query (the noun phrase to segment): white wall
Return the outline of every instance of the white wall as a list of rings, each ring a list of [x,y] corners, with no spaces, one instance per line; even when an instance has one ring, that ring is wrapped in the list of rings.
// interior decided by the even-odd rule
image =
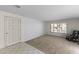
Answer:
[[[67,33],[69,33],[74,30],[77,29],[75,30],[79,30],[79,18],[73,18],[69,19],[60,20],[52,21],[47,21],[45,24],[45,34],[54,35],[59,36],[63,36],[67,34],[55,33],[50,32],[50,24],[53,23],[67,23]]]
[[[22,23],[22,30],[21,28],[22,34],[21,32],[22,36],[22,41],[27,41],[42,35],[44,34],[44,23],[41,21],[33,19],[27,18],[24,17],[22,20],[21,25]]]
[[[21,16],[15,14],[2,11],[0,11],[0,48],[3,48],[7,45],[5,45],[4,32],[4,16],[10,16],[17,17],[21,18],[21,40],[23,41],[27,41],[40,36],[44,34],[44,25],[43,21],[41,21],[33,19],[28,18]]]
[[[4,25],[3,18],[0,12],[0,48],[4,48],[5,45],[3,44],[5,43],[4,40]]]

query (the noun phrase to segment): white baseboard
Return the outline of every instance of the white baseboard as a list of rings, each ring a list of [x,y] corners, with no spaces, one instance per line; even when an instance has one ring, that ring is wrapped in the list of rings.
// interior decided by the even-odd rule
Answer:
[[[32,36],[30,37],[32,38],[27,39],[27,38],[22,40],[22,42],[24,42],[37,38],[44,35],[45,34],[40,34],[38,35],[34,36],[36,35]]]

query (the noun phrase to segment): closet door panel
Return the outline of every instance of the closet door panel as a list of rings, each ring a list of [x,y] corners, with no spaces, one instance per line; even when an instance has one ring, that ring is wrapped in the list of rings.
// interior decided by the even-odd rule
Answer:
[[[20,32],[21,28],[20,24],[21,26],[20,21],[21,21],[20,18],[8,16],[4,16],[4,33],[5,45],[8,46],[14,44],[18,42],[20,42],[21,36],[21,30]]]

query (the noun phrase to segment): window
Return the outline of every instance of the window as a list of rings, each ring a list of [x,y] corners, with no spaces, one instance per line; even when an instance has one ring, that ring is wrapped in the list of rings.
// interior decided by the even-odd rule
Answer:
[[[63,33],[66,33],[66,23],[53,23],[55,24],[51,24],[51,32]]]

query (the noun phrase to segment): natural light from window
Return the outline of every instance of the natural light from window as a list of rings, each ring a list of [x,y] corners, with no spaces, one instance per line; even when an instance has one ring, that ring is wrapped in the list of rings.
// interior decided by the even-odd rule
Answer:
[[[66,23],[53,23],[55,24],[51,24],[51,32],[60,33],[66,33],[66,27],[67,27]]]

